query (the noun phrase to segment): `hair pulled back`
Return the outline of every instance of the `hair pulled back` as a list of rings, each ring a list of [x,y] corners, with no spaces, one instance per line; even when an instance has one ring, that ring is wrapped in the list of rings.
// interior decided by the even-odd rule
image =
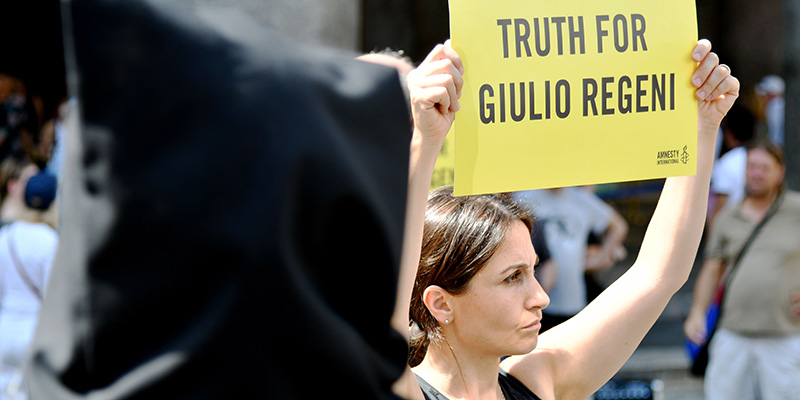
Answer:
[[[460,295],[468,290],[471,279],[483,268],[499,247],[514,221],[521,220],[531,231],[532,221],[530,214],[506,194],[491,194],[457,197],[453,196],[452,186],[445,186],[432,191],[428,198],[420,260],[414,286],[409,310],[411,323],[410,348],[408,363],[412,367],[418,365],[424,357],[430,344],[442,341],[441,326],[423,303],[423,293],[428,286],[437,285],[453,295]]]

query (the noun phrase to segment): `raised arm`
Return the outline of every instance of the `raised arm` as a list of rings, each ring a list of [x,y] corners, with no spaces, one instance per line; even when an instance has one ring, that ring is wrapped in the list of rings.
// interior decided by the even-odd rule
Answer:
[[[637,260],[629,270],[580,313],[574,318],[542,335],[537,349],[531,354],[511,360],[507,364],[513,374],[543,394],[552,392],[556,399],[585,399],[615,374],[630,356],[661,313],[672,296],[687,280],[698,247],[704,224],[717,128],[722,118],[738,96],[739,83],[725,66],[720,66],[716,54],[710,52],[711,44],[706,40],[701,40],[691,54],[698,66],[692,77],[698,100],[698,158],[696,175],[667,179],[658,204],[647,231]],[[544,382],[552,382],[552,387],[543,387]]]
[[[393,327],[405,337],[408,336],[410,300],[420,256],[425,213],[430,184],[436,160],[446,135],[454,120],[454,114],[460,107],[458,102],[461,92],[463,67],[460,59],[450,46],[449,41],[442,45],[437,45],[420,65],[408,75],[408,81],[414,124],[414,129],[410,146],[409,177],[403,247],[397,297],[392,322]],[[409,398],[421,396],[417,383],[409,371],[395,386],[395,392],[402,397]]]
[[[450,48],[449,41],[443,45],[437,45],[420,65],[408,75],[408,81],[414,124],[414,128],[410,146],[409,179],[403,248],[398,294],[392,325],[400,332],[407,336],[409,321],[408,308],[420,256],[425,212],[431,179],[438,154],[454,119],[455,113],[460,107],[458,101],[460,97],[463,80],[461,76],[463,69],[460,57]]]

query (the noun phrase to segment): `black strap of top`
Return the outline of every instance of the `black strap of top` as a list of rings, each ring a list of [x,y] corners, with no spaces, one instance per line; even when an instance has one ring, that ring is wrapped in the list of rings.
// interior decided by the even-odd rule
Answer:
[[[504,370],[500,368],[498,380],[502,391],[507,400],[542,400],[536,395],[520,381]],[[446,396],[433,387],[417,374],[415,375],[426,400],[449,400]]]

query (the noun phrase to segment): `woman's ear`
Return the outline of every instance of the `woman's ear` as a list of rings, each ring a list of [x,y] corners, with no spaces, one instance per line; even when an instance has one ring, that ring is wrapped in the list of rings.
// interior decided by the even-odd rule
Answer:
[[[445,325],[454,320],[453,311],[449,302],[452,296],[447,291],[440,287],[435,285],[427,287],[423,293],[423,302],[432,315],[441,325]]]

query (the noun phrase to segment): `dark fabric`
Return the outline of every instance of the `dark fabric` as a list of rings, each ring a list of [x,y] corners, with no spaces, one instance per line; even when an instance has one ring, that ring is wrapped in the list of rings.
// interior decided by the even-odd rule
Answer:
[[[596,278],[594,273],[584,272],[584,281],[586,288],[587,302],[591,302],[605,290],[605,287],[599,282],[598,278]]]
[[[499,375],[499,383],[507,400],[513,399],[518,400],[540,400],[540,398],[529,389],[521,382],[504,370],[501,369]]]
[[[415,374],[415,377],[426,400],[449,400],[447,397],[432,386],[426,381],[418,375]]]
[[[573,317],[573,315],[567,315],[551,314],[543,311],[542,316],[540,334],[564,322]]]
[[[392,398],[390,386],[403,372],[407,350],[404,339],[390,328],[400,256],[410,133],[409,119],[396,70],[352,60],[354,55],[303,46],[287,41],[232,10],[150,1],[75,0],[64,4],[70,90],[79,95],[83,116],[79,130],[69,132],[63,199],[61,240],[34,344],[30,378],[33,400],[90,399],[303,399],[345,394],[357,399]]]
[[[540,220],[534,218],[531,235],[532,243],[539,259],[539,263],[542,264],[546,262],[551,259],[551,254],[547,246],[545,230],[544,231],[543,225]]]
[[[502,392],[507,400],[540,400],[540,398],[527,388],[524,384],[504,370],[500,368],[498,379]],[[426,400],[448,400],[448,398],[419,376],[415,374],[417,380]]]
[[[587,302],[592,302],[605,288],[596,277],[594,273],[588,272],[584,272],[584,281],[586,289]],[[588,246],[594,246],[601,247],[602,243],[602,237],[594,232],[590,232],[587,241]]]

